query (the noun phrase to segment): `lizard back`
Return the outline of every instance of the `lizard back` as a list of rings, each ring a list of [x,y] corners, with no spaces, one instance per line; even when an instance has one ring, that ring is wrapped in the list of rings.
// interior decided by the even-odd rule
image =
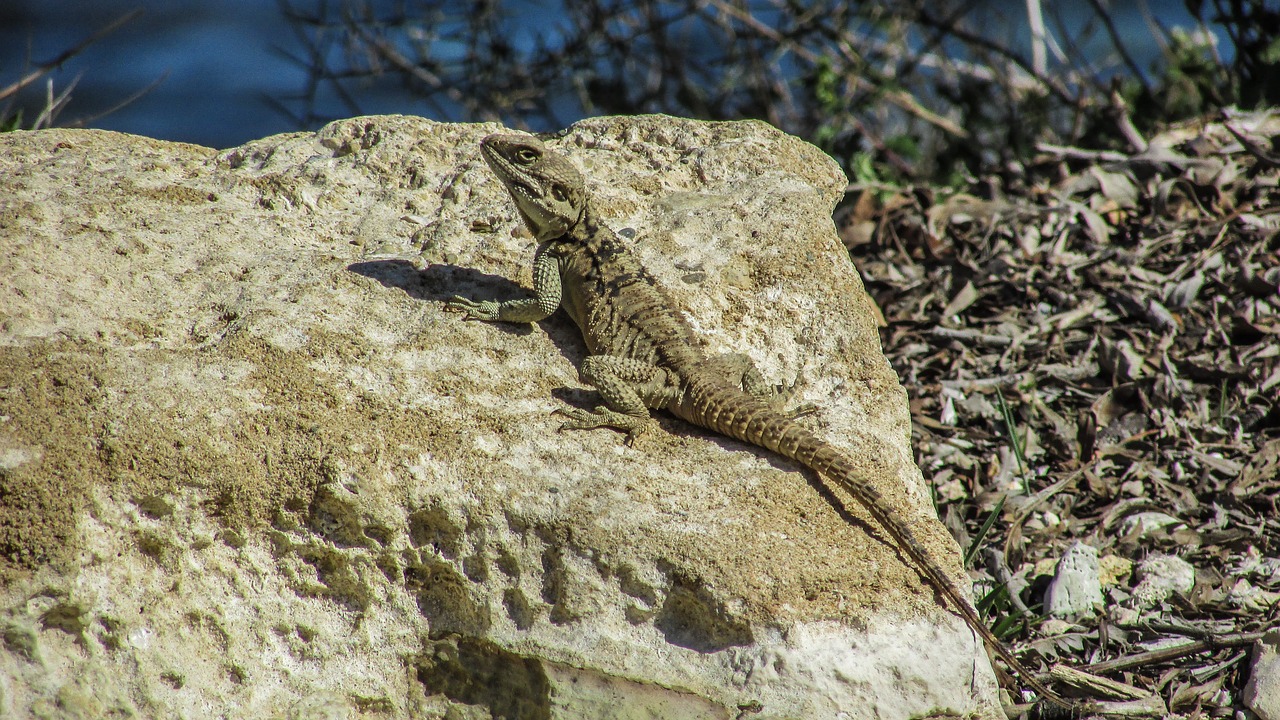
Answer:
[[[691,369],[704,357],[700,342],[689,323],[673,309],[675,302],[642,265],[637,257],[613,231],[595,221],[588,208],[584,221],[563,237],[549,241],[547,251],[559,257],[563,292],[562,305],[580,328],[590,354],[628,358],[677,370]]]

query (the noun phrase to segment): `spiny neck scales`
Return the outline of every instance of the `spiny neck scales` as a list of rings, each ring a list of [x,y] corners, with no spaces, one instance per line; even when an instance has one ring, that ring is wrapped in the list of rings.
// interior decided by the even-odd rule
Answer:
[[[538,139],[519,135],[498,135],[486,137],[481,146],[485,159],[510,192],[532,233],[560,260],[562,284],[566,290],[565,307],[579,326],[591,353],[629,358],[660,365],[688,367],[700,360],[699,343],[687,321],[671,310],[675,305],[621,239],[612,230],[595,220],[581,174],[564,156],[548,151]]]

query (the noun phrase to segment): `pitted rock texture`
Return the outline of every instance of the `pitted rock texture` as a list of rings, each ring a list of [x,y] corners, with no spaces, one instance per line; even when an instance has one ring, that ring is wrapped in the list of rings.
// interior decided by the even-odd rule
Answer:
[[[559,433],[554,408],[596,404],[573,370],[585,349],[563,313],[528,328],[465,321],[441,309],[450,296],[509,299],[528,288],[533,246],[504,190],[478,157],[478,141],[499,125],[451,125],[394,116],[356,118],[223,151],[98,131],[56,130],[0,134],[0,717],[561,718],[900,718],[943,711],[998,717],[995,684],[983,648],[855,506],[782,458],[660,416],[664,429],[630,449],[610,430]],[[583,169],[601,217],[630,242],[714,352],[747,352],[774,383],[803,378],[798,399],[823,408],[805,423],[883,472],[873,478],[962,582],[955,545],[934,519],[910,450],[906,397],[879,349],[871,306],[829,220],[845,179],[819,150],[759,123],[701,123],[657,116],[585,120],[549,142]]]

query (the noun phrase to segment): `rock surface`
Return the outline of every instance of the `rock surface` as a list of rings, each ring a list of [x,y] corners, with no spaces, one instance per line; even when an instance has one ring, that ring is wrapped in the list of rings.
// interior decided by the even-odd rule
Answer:
[[[995,682],[983,648],[852,503],[845,518],[819,482],[779,457],[661,416],[663,428],[633,450],[611,431],[556,433],[555,407],[595,405],[573,370],[585,351],[562,313],[532,328],[465,322],[440,308],[447,297],[512,298],[528,286],[532,243],[476,143],[498,125],[449,125],[393,116],[351,119],[222,151],[106,132],[59,130],[0,134],[0,717],[663,718],[905,717],[938,711],[998,717]],[[820,151],[759,123],[712,124],[644,117],[582,121],[553,142],[584,170],[601,216],[630,240],[715,352],[748,352],[775,383],[803,375],[801,400],[823,408],[809,423],[859,459],[961,582],[956,547],[933,517],[910,448],[906,397],[880,351],[869,302],[834,233],[829,214],[845,180]]]

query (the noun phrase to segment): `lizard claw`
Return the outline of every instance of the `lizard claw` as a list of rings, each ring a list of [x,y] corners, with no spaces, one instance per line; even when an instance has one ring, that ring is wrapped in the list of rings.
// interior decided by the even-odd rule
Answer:
[[[818,412],[818,406],[812,403],[807,403],[783,412],[788,418],[793,419],[810,416]]]
[[[780,411],[791,420],[812,415],[818,412],[818,406],[812,403],[805,403],[789,410],[784,406],[796,395],[802,383],[802,377],[798,374],[791,384],[778,384],[773,386],[774,390],[772,402],[774,408]]]
[[[593,429],[601,424],[596,421],[596,414],[577,408],[557,408],[552,414],[561,415],[566,417],[570,420],[562,424],[559,429],[561,431],[573,429]]]
[[[576,408],[559,408],[552,412],[566,417],[570,420],[562,424],[558,430],[586,430],[607,427],[627,432],[626,444],[631,447],[635,446],[639,439],[651,429],[655,423],[650,417],[642,417],[616,412],[605,406],[596,406],[595,411],[588,411]]]
[[[642,421],[635,424],[627,430],[627,435],[624,442],[629,447],[637,447],[643,437],[654,427],[655,423],[651,418],[647,418]]]
[[[498,319],[498,303],[493,301],[475,301],[459,296],[455,296],[444,304],[444,309],[448,311],[465,313],[465,320],[477,320],[492,321]]]

